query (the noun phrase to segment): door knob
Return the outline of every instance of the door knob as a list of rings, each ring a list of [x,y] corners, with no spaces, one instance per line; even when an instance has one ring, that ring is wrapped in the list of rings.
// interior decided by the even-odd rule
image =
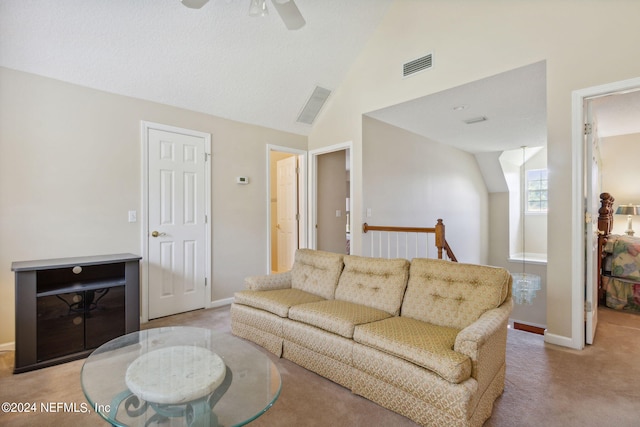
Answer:
[[[163,232],[159,232],[154,230],[154,232],[153,230],[151,234],[155,239],[155,237],[164,236],[167,234]]]

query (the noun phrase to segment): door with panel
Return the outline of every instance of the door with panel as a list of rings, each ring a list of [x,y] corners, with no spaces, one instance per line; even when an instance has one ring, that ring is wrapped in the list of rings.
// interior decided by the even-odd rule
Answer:
[[[207,145],[204,137],[152,128],[148,130],[148,300],[150,319],[206,307],[206,257],[207,253],[205,191]]]
[[[277,251],[278,271],[283,272],[291,269],[293,264],[296,250],[299,246],[298,237],[298,170],[297,157],[296,155],[277,161]]]

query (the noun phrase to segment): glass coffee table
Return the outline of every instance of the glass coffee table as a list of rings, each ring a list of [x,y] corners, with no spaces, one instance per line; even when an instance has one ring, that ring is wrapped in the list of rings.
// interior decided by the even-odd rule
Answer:
[[[193,427],[242,426],[254,420],[271,407],[280,394],[281,380],[278,369],[268,356],[246,342],[231,335],[202,328],[184,327],[166,327],[143,330],[119,337],[100,346],[84,362],[81,375],[82,388],[91,408],[114,426],[188,426]]]

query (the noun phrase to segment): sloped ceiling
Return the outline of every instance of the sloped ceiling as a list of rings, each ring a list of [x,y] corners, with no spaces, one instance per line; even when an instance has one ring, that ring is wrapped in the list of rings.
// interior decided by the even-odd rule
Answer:
[[[546,106],[546,61],[541,61],[440,92],[368,113],[372,117],[422,136],[439,143],[449,145],[474,154],[482,173],[489,192],[504,192],[508,190],[499,159],[503,152],[524,147],[543,147],[547,145]],[[600,137],[640,133],[640,89],[626,93],[618,93],[593,99],[592,106]],[[465,120],[482,117],[487,120],[467,125]],[[538,151],[529,149],[530,155]]]
[[[547,145],[546,106],[546,63],[542,61],[536,63],[400,104],[372,112],[367,115],[422,136],[432,141],[451,146],[474,154],[489,192],[507,192],[508,188],[499,160],[501,154],[505,151],[518,149],[523,146],[542,147]],[[465,122],[483,117],[487,120],[469,124]]]
[[[520,148],[522,146],[545,146],[547,141],[546,116],[546,63],[543,61],[536,63],[400,104],[368,113],[372,117],[441,143],[446,144],[471,153],[488,153]],[[487,120],[471,124],[464,121],[478,118],[485,118]]]
[[[44,1],[0,0],[0,66],[32,73],[114,93],[158,102],[239,121],[304,135],[310,134],[311,126],[295,122],[297,117],[316,85],[332,90],[337,89],[350,66],[363,49],[393,0],[294,0],[308,23],[301,29],[292,32],[286,29],[269,0],[270,14],[262,18],[248,17],[249,0],[211,0],[201,9],[189,9],[176,0],[72,0]],[[368,114],[373,117],[437,141],[475,154],[478,159],[494,158],[485,169],[494,169],[499,153],[508,149],[546,144],[546,86],[544,61]],[[629,95],[604,98],[593,104],[601,136],[640,132],[640,91]],[[488,121],[467,125],[462,120],[486,116]]]
[[[249,0],[211,0],[201,9],[189,9],[176,0],[70,0],[46,1],[1,0],[0,5],[0,66],[36,74],[118,94],[149,100],[239,121],[304,135],[309,135],[312,126],[296,123],[297,116],[317,84],[332,91],[340,85],[349,67],[361,51],[386,12],[392,0],[294,0],[307,22],[303,29],[288,31],[269,0],[270,15],[258,18],[248,16]]]

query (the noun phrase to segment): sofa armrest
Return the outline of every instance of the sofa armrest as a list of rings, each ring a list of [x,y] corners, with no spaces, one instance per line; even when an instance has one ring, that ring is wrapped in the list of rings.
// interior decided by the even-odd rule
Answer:
[[[513,307],[513,300],[509,297],[500,307],[487,311],[476,321],[458,333],[455,341],[454,351],[467,355],[472,360],[472,377],[476,378],[482,388],[488,384],[502,367],[506,360],[506,343],[508,319]]]
[[[245,289],[250,290],[271,290],[291,288],[291,271],[280,273],[276,273],[267,275],[251,276],[245,278]]]

